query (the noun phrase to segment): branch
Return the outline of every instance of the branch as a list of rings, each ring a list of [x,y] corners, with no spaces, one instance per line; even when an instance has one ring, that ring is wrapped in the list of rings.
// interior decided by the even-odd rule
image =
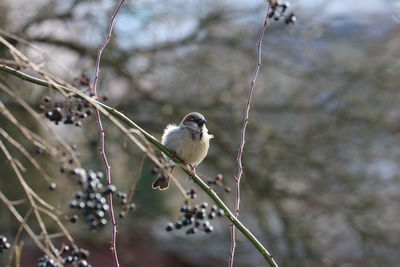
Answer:
[[[104,50],[111,38],[113,27],[116,17],[118,13],[121,8],[126,2],[125,0],[121,0],[115,9],[109,23],[107,35],[97,53],[96,62],[95,76],[94,78],[93,87],[90,87],[91,92],[97,101],[97,84],[99,77],[101,57]],[[95,107],[96,113],[96,118],[98,126],[99,136],[99,148],[106,170],[107,184],[111,186],[111,170],[105,150],[105,133],[101,119],[99,108]],[[109,212],[112,224],[111,248],[114,262],[114,266],[119,267],[119,263],[118,256],[116,248],[116,238],[117,230],[115,216],[114,214],[112,194],[110,193],[108,196]]]
[[[2,191],[0,191],[0,198],[2,201],[8,208],[13,214],[14,216],[19,222],[32,239],[35,244],[43,251],[48,255],[51,256],[54,254],[44,246],[40,241],[37,236],[30,227],[26,224],[25,220],[14,207],[9,199],[4,195]]]
[[[98,105],[108,114],[117,119],[128,127],[138,130],[146,139],[150,143],[157,149],[169,157],[209,196],[219,208],[224,210],[225,215],[256,248],[268,262],[270,266],[274,267],[278,266],[271,255],[254,235],[244,226],[228,208],[218,195],[198,176],[192,174],[185,164],[175,157],[174,157],[172,152],[163,145],[154,137],[148,133],[122,113],[111,107],[91,98],[86,99],[93,105]],[[40,79],[33,77],[18,70],[14,69],[0,63],[0,70],[9,73],[26,81],[49,88],[56,88],[69,92],[73,92],[73,90],[67,87]]]
[[[237,157],[238,172],[235,178],[236,182],[235,212],[235,216],[238,217],[240,213],[241,190],[240,184],[243,172],[242,160],[242,156],[244,148],[246,131],[249,120],[249,115],[252,97],[256,82],[262,63],[261,61],[262,57],[262,44],[263,40],[266,30],[269,25],[268,15],[270,10],[271,5],[270,0],[267,4],[267,9],[262,28],[259,37],[259,39],[256,44],[258,48],[258,57],[255,72],[249,88],[248,97],[243,121],[243,125],[241,129],[240,136],[240,145]],[[233,267],[234,256],[235,252],[236,244],[236,240],[235,225],[231,224],[230,228],[231,232],[231,246],[229,260],[229,267]]]

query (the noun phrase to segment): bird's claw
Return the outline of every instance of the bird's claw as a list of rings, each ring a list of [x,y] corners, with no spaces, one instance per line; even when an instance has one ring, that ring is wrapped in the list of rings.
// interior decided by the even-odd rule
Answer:
[[[190,164],[188,164],[189,170],[190,168],[191,176],[192,177],[196,176],[196,171],[195,167]]]

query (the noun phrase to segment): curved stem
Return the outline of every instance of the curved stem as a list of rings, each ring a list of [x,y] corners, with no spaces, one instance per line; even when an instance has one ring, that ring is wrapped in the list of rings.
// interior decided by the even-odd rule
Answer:
[[[254,90],[256,85],[256,81],[262,64],[262,44],[266,30],[269,25],[268,15],[270,11],[271,4],[272,3],[268,2],[265,16],[259,38],[256,44],[258,48],[258,53],[256,67],[248,92],[248,96],[244,115],[242,127],[240,133],[240,144],[238,152],[237,157],[238,172],[235,178],[236,183],[235,206],[235,216],[238,217],[240,213],[241,189],[240,184],[243,172],[242,157],[246,140],[245,139],[247,126],[249,122],[249,116],[252,98]],[[236,240],[235,225],[231,224],[230,228],[231,234],[231,246],[229,258],[229,267],[233,267],[233,264],[236,246]]]

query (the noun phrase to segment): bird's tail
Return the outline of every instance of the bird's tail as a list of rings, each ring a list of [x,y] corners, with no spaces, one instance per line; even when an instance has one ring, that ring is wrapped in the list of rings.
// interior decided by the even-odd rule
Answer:
[[[174,168],[174,166],[172,166],[170,172],[162,172],[156,179],[153,183],[152,186],[153,189],[155,189],[159,188],[160,190],[164,190],[168,188],[172,172]]]

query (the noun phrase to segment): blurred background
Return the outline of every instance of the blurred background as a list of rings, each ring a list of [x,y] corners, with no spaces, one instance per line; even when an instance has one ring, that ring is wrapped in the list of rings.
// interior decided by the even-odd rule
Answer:
[[[283,21],[272,22],[266,33],[263,48],[263,64],[254,94],[244,156],[244,173],[242,185],[241,219],[273,255],[280,266],[341,266],[345,267],[400,266],[400,175],[400,105],[400,1],[380,0],[357,1],[291,0],[290,11],[296,12],[297,24],[286,26]],[[127,2],[118,16],[112,39],[102,58],[99,94],[107,97],[107,104],[115,107],[159,139],[167,122],[179,123],[185,114],[191,111],[201,112],[208,120],[209,131],[215,135],[207,158],[198,168],[198,174],[213,178],[219,173],[224,174],[224,184],[234,189],[233,176],[237,173],[236,159],[247,92],[257,60],[256,43],[266,10],[266,2],[237,0],[167,1],[139,0]],[[107,148],[112,168],[112,180],[120,190],[127,192],[132,183],[136,183],[134,199],[136,210],[123,219],[118,218],[118,249],[122,266],[225,266],[227,262],[230,244],[229,223],[224,217],[213,220],[214,233],[187,235],[182,231],[165,232],[165,224],[178,219],[183,196],[174,186],[163,192],[152,190],[150,185],[155,177],[150,171],[153,165],[150,160],[144,160],[143,168],[139,169],[144,155],[112,124],[105,120]],[[0,33],[22,51],[35,63],[68,82],[77,84],[82,74],[93,77],[96,52],[105,35],[110,14],[118,1],[102,0],[50,1],[1,0],[0,5],[0,28],[25,39],[45,51],[41,53]],[[74,214],[67,206],[78,186],[59,171],[66,159],[52,160],[45,154],[35,156],[51,175],[57,185],[57,190],[49,191],[47,182],[32,168],[25,173],[27,182],[43,197],[67,214]],[[76,145],[83,168],[103,171],[103,165],[97,148],[98,138],[96,121],[93,116],[82,122],[82,127],[49,124],[56,133]],[[74,224],[62,218],[78,245],[91,251],[90,262],[95,266],[113,266],[108,244],[112,228],[92,230],[81,220]],[[18,80],[0,72],[0,81],[23,97],[36,111],[49,91]],[[0,183],[2,192],[13,201],[25,198],[4,155],[0,153]],[[33,121],[14,99],[1,91],[1,101],[23,125],[47,139],[53,138],[48,131]],[[239,232],[235,266],[267,266],[257,251]],[[12,241],[20,225],[2,203],[0,209],[0,231]],[[23,231],[21,238],[26,242],[22,254],[22,266],[35,266],[37,259],[43,254]],[[37,148],[22,136],[19,130],[2,114],[0,118],[0,126],[33,153]],[[234,206],[234,194],[217,188],[230,208]],[[29,167],[29,162],[0,136],[11,152]],[[12,56],[4,45],[0,45],[0,57],[8,59]],[[183,175],[180,179],[186,190],[195,185]],[[196,203],[210,200],[200,192]],[[0,254],[0,262],[7,263],[7,253]],[[28,209],[23,204],[15,207],[22,212]]]

